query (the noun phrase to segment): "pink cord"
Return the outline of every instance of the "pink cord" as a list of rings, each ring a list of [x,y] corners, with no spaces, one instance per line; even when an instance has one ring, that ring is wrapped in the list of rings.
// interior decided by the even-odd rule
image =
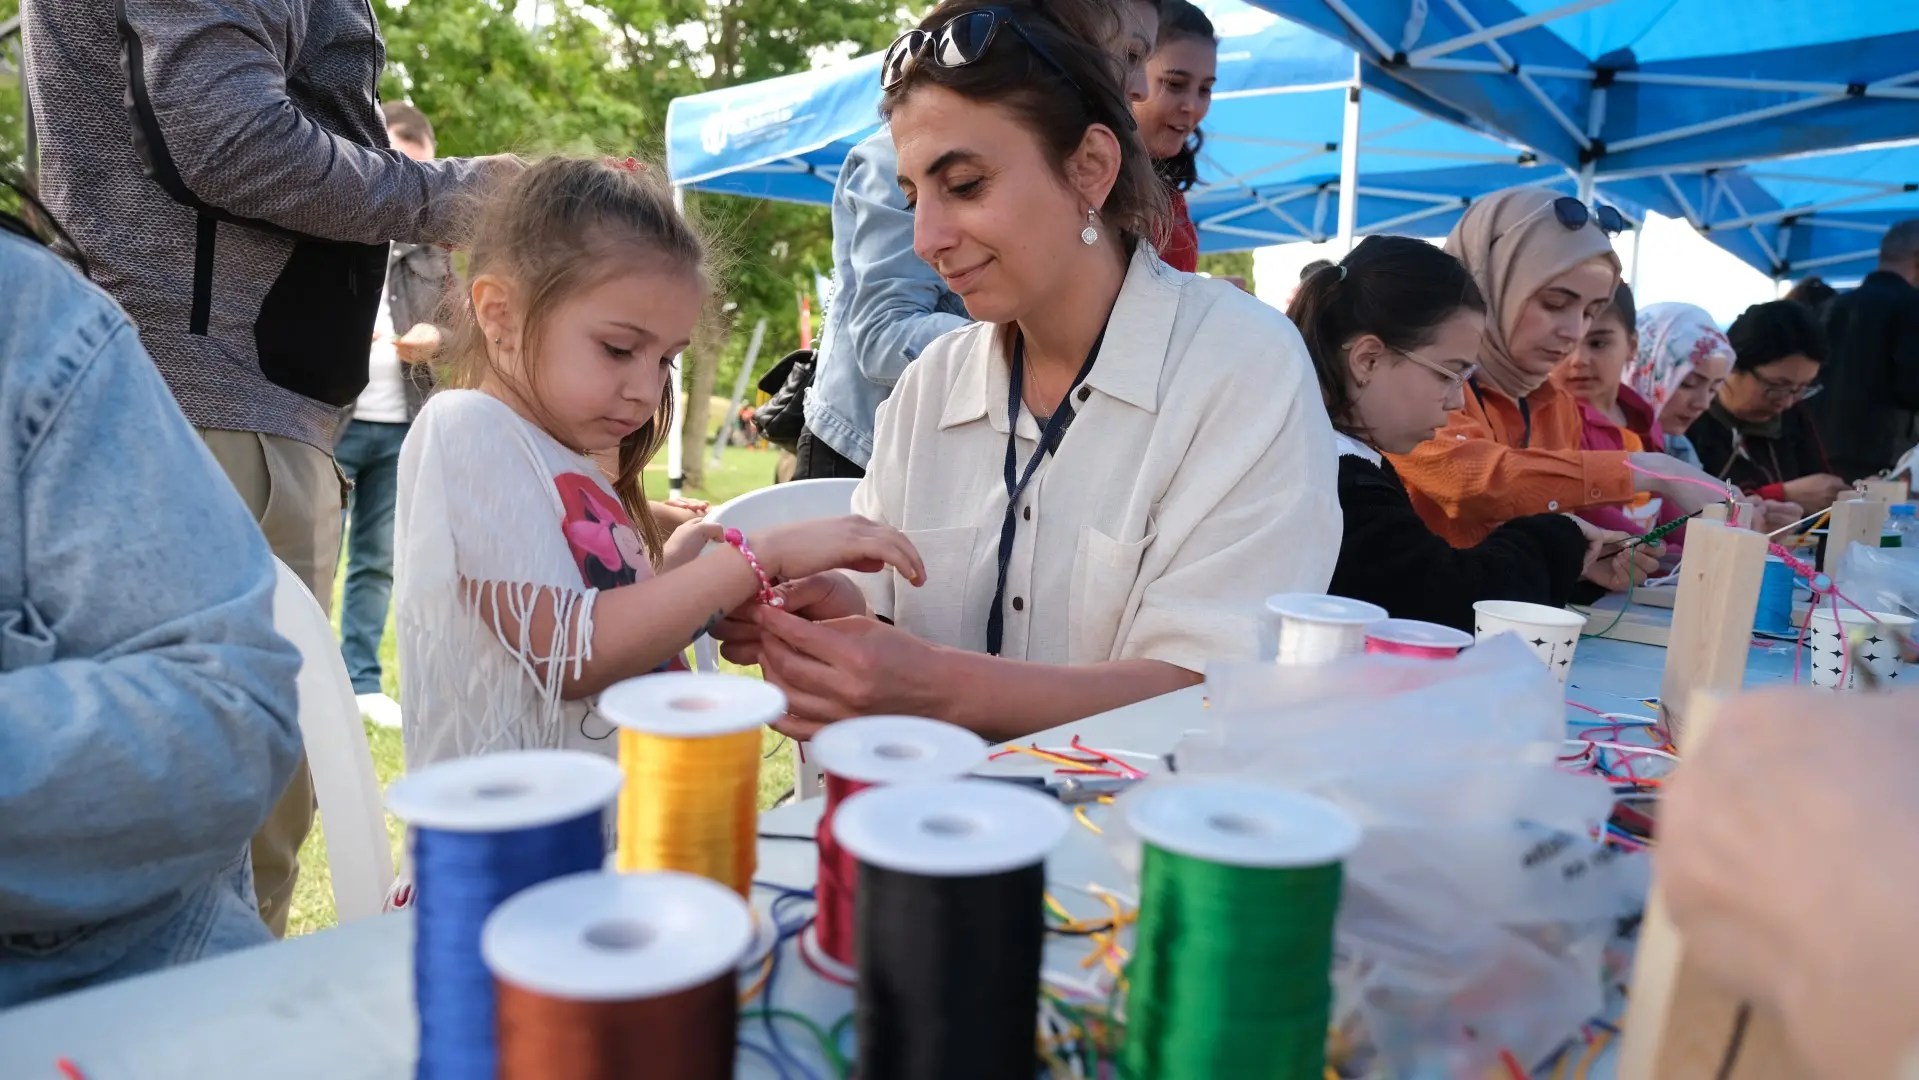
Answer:
[[[1627,465],[1630,470],[1654,478],[1676,483],[1686,483],[1712,491],[1722,496],[1730,496],[1729,486],[1710,483],[1693,478],[1665,474],[1633,464],[1629,461]]]
[[[1814,594],[1813,609],[1817,608],[1822,596],[1830,602],[1835,629],[1840,638],[1841,667],[1839,675],[1839,687],[1845,687],[1850,658],[1850,645],[1839,605],[1841,601],[1866,616],[1875,625],[1880,625],[1880,621],[1874,614],[1853,601],[1839,590],[1829,577],[1791,555],[1781,544],[1769,543],[1769,551],[1797,574],[1806,579],[1809,587]],[[1796,649],[1793,681],[1795,685],[1799,682],[1800,663],[1811,622],[1810,613],[1807,622],[1802,626]]]

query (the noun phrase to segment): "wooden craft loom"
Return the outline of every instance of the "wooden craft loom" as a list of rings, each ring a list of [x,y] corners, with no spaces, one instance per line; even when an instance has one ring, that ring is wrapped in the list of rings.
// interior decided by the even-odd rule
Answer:
[[[1670,923],[1655,880],[1642,928],[1616,1074],[1618,1080],[1803,1080],[1808,1075],[1788,1050],[1774,1016],[1750,1007],[1711,984],[1688,960],[1684,942]],[[1690,525],[1680,568],[1661,692],[1661,711],[1682,757],[1697,750],[1717,718],[1719,696],[1737,692],[1743,683],[1749,639],[1768,547],[1765,536],[1707,520]]]

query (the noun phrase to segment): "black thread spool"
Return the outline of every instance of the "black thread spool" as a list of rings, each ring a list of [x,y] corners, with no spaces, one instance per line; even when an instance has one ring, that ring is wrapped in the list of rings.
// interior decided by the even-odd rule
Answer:
[[[834,828],[840,843],[859,860],[856,938],[858,1061],[861,1080],[975,1080],[1032,1075],[1036,1064],[1036,1022],[1044,932],[1045,858],[1070,828],[1070,817],[1056,801],[1022,788],[978,779],[867,789],[839,806]]]

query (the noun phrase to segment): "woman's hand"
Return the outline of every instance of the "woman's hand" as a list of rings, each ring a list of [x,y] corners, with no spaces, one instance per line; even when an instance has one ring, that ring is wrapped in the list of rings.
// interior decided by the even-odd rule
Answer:
[[[1584,520],[1572,515],[1571,520],[1578,524],[1588,543],[1586,560],[1581,576],[1611,592],[1627,590],[1657,573],[1659,556],[1664,546],[1657,544],[1630,546],[1633,537],[1626,533],[1599,528]]]
[[[394,342],[396,357],[405,364],[418,365],[431,363],[439,354],[442,344],[442,338],[438,327],[430,323],[416,323]]]
[[[827,723],[856,716],[895,714],[937,716],[941,705],[932,679],[941,650],[904,631],[870,618],[844,618],[815,622],[764,605],[755,612],[762,632],[760,659],[763,675],[787,694],[789,716],[772,726],[794,739],[806,740]]]
[[[1760,500],[1758,516],[1759,530],[1769,534],[1785,528],[1801,520],[1806,515],[1806,511],[1799,503],[1768,500]]]
[[[784,600],[783,611],[802,619],[818,621],[871,616],[863,591],[853,580],[840,572],[828,572],[781,584],[773,591]],[[762,634],[757,613],[761,603],[756,599],[731,613],[713,629],[711,636],[722,643],[721,654],[729,662],[744,666],[755,666],[761,663]]]
[[[1852,485],[1841,478],[1830,474],[1812,474],[1783,484],[1784,493],[1791,502],[1799,504],[1807,512],[1817,512],[1829,508],[1840,495],[1852,490]]]
[[[1919,763],[1919,700],[1911,693],[1825,695],[1802,691],[1774,691],[1732,699],[1722,706],[1716,732],[1686,759],[1665,788],[1655,863],[1673,921],[1705,975],[1776,1009],[1803,1062],[1815,1063],[1821,1077],[1890,1077],[1919,1034],[1919,921],[1912,918],[1912,897],[1919,893],[1919,793],[1910,780]]]
[[[1631,455],[1629,459],[1635,480],[1635,490],[1657,495],[1689,516],[1714,503],[1722,503],[1737,494],[1727,483],[1695,467],[1663,453],[1638,452]]]
[[[767,577],[777,580],[790,580],[839,569],[873,573],[891,567],[915,587],[924,584],[925,570],[918,552],[898,529],[854,515],[770,528],[747,539]]]

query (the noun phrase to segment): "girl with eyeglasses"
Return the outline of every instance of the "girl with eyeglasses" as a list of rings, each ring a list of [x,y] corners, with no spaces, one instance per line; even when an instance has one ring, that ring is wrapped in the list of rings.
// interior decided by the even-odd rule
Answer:
[[[897,712],[946,719],[1002,741],[1195,684],[1210,661],[1257,659],[1262,600],[1273,593],[1324,590],[1338,551],[1333,437],[1301,337],[1282,314],[1227,283],[1175,273],[1154,254],[1166,222],[1165,193],[1133,123],[1117,64],[1093,44],[1114,6],[1089,0],[1046,0],[1046,4],[946,2],[890,50],[882,72],[902,187],[914,209],[914,247],[979,322],[934,341],[908,369],[880,414],[871,468],[854,498],[854,511],[906,532],[926,562],[923,585],[893,574],[817,576],[787,584],[786,608],[761,607],[718,630],[735,662],[755,663],[787,693],[792,715],[778,726],[799,738],[844,717]]]
[[[1486,299],[1489,313],[1477,352],[1478,372],[1463,388],[1463,402],[1433,439],[1393,459],[1424,521],[1456,547],[1475,544],[1515,517],[1625,504],[1641,492],[1659,495],[1682,516],[1720,498],[1725,485],[1663,453],[1581,449],[1583,428],[1578,400],[1549,377],[1579,346],[1596,318],[1611,302],[1621,271],[1607,231],[1622,224],[1616,210],[1596,209],[1539,188],[1517,188],[1481,199],[1464,212],[1444,248],[1463,263]]]
[[[1802,403],[1815,388],[1826,353],[1826,335],[1812,310],[1794,301],[1782,300],[1750,306],[1730,327],[1727,334],[1736,356],[1733,369],[1706,412],[1687,431],[1705,469],[1760,498],[1796,503],[1809,513],[1825,509],[1851,485],[1833,472],[1814,420]]]
[[[1396,617],[1419,619],[1472,630],[1474,602],[1501,598],[1563,607],[1582,576],[1609,589],[1624,588],[1629,570],[1643,579],[1655,561],[1648,552],[1636,568],[1621,543],[1627,535],[1600,529],[1568,515],[1542,514],[1507,521],[1471,548],[1455,548],[1424,525],[1386,454],[1405,454],[1434,435],[1460,405],[1477,368],[1477,355],[1487,319],[1484,297],[1461,263],[1423,240],[1378,235],[1364,240],[1342,263],[1322,269],[1302,283],[1288,312],[1307,341],[1339,449],[1338,486],[1345,530],[1330,592],[1378,604]]]

